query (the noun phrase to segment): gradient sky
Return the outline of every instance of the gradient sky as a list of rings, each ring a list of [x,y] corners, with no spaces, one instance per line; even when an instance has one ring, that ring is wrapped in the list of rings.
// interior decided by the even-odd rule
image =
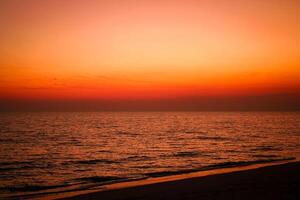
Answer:
[[[171,104],[171,108],[208,110],[234,108],[246,109],[250,104],[257,109],[300,110],[297,106],[300,94],[300,0],[252,0],[106,0],[0,0],[0,7],[0,110],[16,110],[24,108],[47,108],[52,109],[72,104],[77,111],[81,108],[100,109],[118,108],[127,110],[144,109],[166,109]]]

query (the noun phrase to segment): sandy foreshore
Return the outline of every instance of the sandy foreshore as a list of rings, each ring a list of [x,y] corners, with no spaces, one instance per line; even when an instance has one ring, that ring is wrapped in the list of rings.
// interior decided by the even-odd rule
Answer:
[[[151,184],[111,190],[88,193],[66,198],[63,199],[75,200],[86,199],[103,199],[107,200],[140,199],[146,200],[163,199],[181,200],[194,199],[248,199],[268,199],[272,200],[277,199],[300,199],[300,162],[293,162],[289,163],[276,165],[225,173],[177,180],[172,180],[165,182]]]

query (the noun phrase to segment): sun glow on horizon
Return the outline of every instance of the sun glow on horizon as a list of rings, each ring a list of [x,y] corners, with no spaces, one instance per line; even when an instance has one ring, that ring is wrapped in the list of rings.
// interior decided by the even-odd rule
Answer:
[[[246,1],[242,0],[222,1],[181,1],[177,0],[149,1],[126,0],[122,1],[37,1],[33,0],[25,1],[5,0],[0,3],[0,22],[2,29],[0,37],[1,44],[0,51],[0,98],[5,99],[143,99],[200,96],[223,96],[264,95],[282,93],[293,93],[300,94],[300,13],[300,3],[296,1]]]

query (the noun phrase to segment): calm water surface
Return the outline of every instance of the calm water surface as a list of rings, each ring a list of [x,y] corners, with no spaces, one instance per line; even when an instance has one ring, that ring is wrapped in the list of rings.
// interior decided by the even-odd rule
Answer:
[[[300,139],[300,113],[177,113],[148,113],[138,112],[134,113],[0,113],[0,198],[12,197],[18,195],[47,194],[53,192],[86,189],[113,182],[166,175],[210,168],[214,168],[266,161],[271,161],[294,157],[299,155]]]

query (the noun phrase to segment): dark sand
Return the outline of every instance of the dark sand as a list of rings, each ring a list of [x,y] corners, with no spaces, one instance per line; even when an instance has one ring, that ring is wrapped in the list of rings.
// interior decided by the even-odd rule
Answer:
[[[176,200],[180,199],[184,200],[199,199],[203,200],[224,199],[252,199],[250,200],[259,199],[268,200],[287,199],[300,200],[300,162],[294,162],[285,164],[263,167],[261,168],[215,175],[173,181],[141,186],[92,193],[80,195],[70,198],[65,198],[74,200],[79,199],[94,199],[113,200],[140,199],[145,200],[168,199]]]

